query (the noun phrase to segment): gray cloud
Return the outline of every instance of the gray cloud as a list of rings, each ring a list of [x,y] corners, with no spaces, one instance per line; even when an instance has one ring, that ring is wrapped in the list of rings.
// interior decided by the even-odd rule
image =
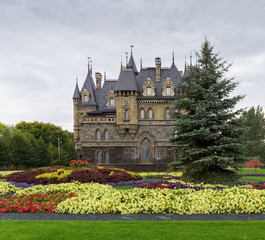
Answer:
[[[234,63],[229,74],[236,77],[236,81],[241,82],[234,94],[247,94],[246,98],[240,103],[238,107],[247,107],[261,105],[265,110],[265,97],[263,93],[264,86],[265,42],[264,20],[265,4],[263,0],[230,1],[226,0],[219,1],[151,0],[137,0],[133,1],[125,0],[89,0],[12,0],[0,2],[1,13],[0,18],[0,30],[1,34],[0,47],[0,122],[8,124],[14,124],[22,120],[52,122],[72,131],[72,96],[77,76],[81,86],[86,75],[87,67],[86,57],[92,57],[94,71],[107,72],[107,78],[118,78],[121,56],[125,62],[124,52],[128,51],[131,44],[135,45],[134,54],[136,62],[139,67],[139,59],[143,58],[143,66],[154,66],[154,57],[161,56],[163,66],[170,66],[172,49],[175,51],[175,61],[179,70],[183,70],[185,57],[189,58],[190,51],[199,50],[201,43],[206,36],[215,44],[215,50],[220,52],[220,56]]]

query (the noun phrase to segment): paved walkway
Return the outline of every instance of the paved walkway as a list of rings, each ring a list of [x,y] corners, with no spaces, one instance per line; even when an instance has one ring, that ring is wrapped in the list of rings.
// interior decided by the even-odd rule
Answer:
[[[68,214],[46,213],[0,213],[0,220],[33,220],[66,221],[255,221],[261,220],[265,221],[265,214],[213,214],[191,215],[167,214],[130,214],[126,215],[112,214]]]

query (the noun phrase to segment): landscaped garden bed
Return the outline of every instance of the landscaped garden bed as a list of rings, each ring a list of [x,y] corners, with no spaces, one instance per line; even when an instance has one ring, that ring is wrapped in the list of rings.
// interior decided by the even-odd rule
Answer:
[[[193,184],[182,181],[178,179],[179,173],[174,175],[163,173],[145,173],[135,174],[124,170],[111,168],[77,168],[71,169],[58,166],[38,169],[34,169],[17,173],[13,173],[7,176],[7,180],[10,180],[12,184],[5,182],[0,182],[0,195],[3,195],[14,192],[14,196],[2,197],[0,201],[0,212],[50,212],[76,214],[97,214],[110,213],[119,214],[158,213],[195,214],[205,214],[242,213],[246,214],[257,213],[265,213],[265,184],[262,182],[256,183],[243,182],[239,185],[232,187],[219,185]],[[91,175],[99,182],[86,182],[85,177],[91,181],[92,177],[88,175],[94,171],[102,175],[103,179],[99,180],[99,176]],[[114,183],[127,186],[131,184],[133,187],[127,189],[117,188],[108,185]],[[74,175],[79,177],[80,182],[68,177],[76,170],[78,174]],[[23,176],[27,182],[19,188],[12,185],[23,182]],[[61,179],[70,181],[67,183],[60,183]],[[42,184],[36,185],[40,179]],[[136,184],[138,180],[144,182]],[[35,186],[29,185],[33,182]],[[140,176],[144,176],[145,180]],[[53,182],[57,184],[50,184]]]

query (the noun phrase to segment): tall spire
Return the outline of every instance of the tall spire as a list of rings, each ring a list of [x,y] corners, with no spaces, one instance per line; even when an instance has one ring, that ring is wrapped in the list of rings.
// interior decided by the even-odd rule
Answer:
[[[128,52],[125,52],[126,56],[126,68],[128,68]]]
[[[81,96],[78,84],[78,80],[76,77],[76,84],[73,96],[73,99],[80,99],[81,97]]]
[[[172,63],[174,63],[174,50],[173,48],[172,57]]]
[[[104,71],[104,83],[106,80],[106,71]]]
[[[142,57],[140,60],[140,69],[142,69]]]

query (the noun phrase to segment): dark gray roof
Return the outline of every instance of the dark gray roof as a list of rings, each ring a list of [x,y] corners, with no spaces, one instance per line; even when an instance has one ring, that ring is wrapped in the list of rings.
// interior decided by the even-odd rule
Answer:
[[[117,79],[116,81],[112,80],[113,81],[105,81],[101,89],[100,90],[96,90],[95,94],[98,105],[100,111],[103,111],[103,109],[107,111],[109,109],[111,111],[111,109],[109,108],[113,108],[114,107],[108,107],[106,106],[107,100],[106,96],[110,93],[111,90],[115,91],[114,90],[114,89],[117,83]]]
[[[85,103],[82,103],[82,105],[97,105],[95,97],[95,84],[90,73],[90,71],[87,75],[86,79],[81,90],[82,93],[84,89],[87,89],[90,94],[90,98],[89,102]]]
[[[73,99],[80,99],[81,97],[80,91],[78,85],[77,81],[76,84],[76,85],[73,96]]]
[[[133,57],[131,53],[131,55],[129,60],[128,67],[126,68],[131,69],[132,69],[135,74],[138,74],[138,71]]]
[[[134,72],[130,69],[124,69],[122,70],[121,71],[118,80],[118,81],[114,90],[115,91],[125,90],[134,91],[139,91],[138,86],[137,86]]]
[[[143,84],[147,79],[149,76],[155,85],[156,92],[156,96],[154,97],[159,98],[163,97],[162,94],[162,85],[166,80],[167,77],[170,77],[171,80],[175,85],[180,82],[180,78],[181,76],[175,64],[172,64],[171,68],[169,69],[162,68],[161,71],[161,78],[160,82],[155,82],[155,78],[156,70],[155,68],[149,68],[141,69],[139,73],[136,78],[138,87],[140,92],[140,96],[142,96],[143,88]],[[177,93],[179,89],[175,89],[175,93]]]

